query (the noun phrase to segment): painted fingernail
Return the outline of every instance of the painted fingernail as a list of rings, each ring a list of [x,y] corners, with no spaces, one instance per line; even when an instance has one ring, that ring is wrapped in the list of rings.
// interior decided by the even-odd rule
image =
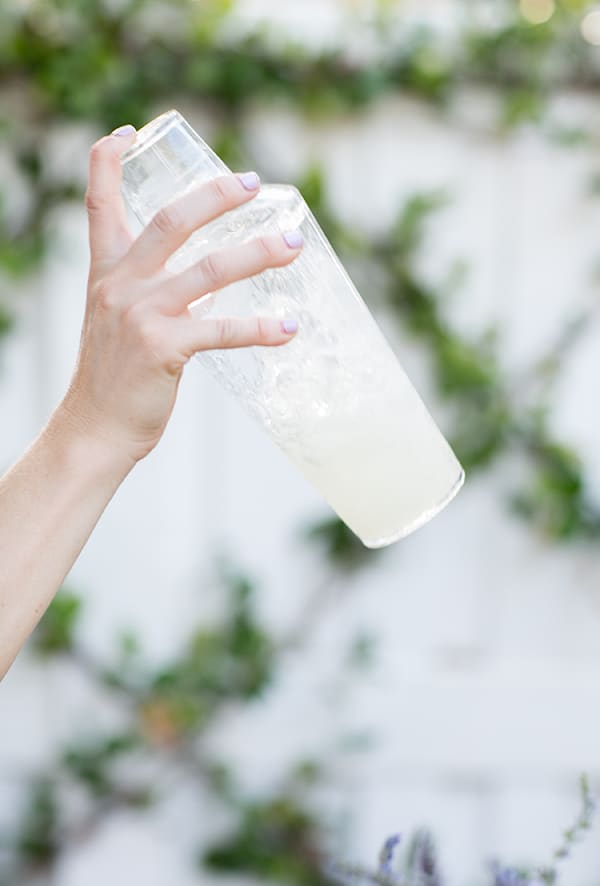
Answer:
[[[126,124],[114,130],[111,134],[114,136],[118,136],[122,137],[131,135],[136,133],[136,128],[130,124]]]
[[[260,183],[260,178],[256,172],[246,172],[248,173],[239,174],[238,177],[243,186],[246,190],[251,191],[255,190],[259,187]]]
[[[281,328],[283,333],[290,335],[295,333],[298,328],[298,324],[296,320],[292,319],[286,319],[281,322]]]
[[[290,248],[295,249],[300,248],[303,244],[303,236],[299,230],[293,230],[283,234],[283,237],[286,243]]]

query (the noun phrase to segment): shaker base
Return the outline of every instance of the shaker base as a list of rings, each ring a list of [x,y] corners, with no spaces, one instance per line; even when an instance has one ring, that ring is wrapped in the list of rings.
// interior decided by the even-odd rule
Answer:
[[[408,536],[426,524],[444,509],[456,496],[464,484],[465,480],[465,472],[461,471],[460,475],[457,481],[450,491],[447,496],[432,508],[426,511],[416,520],[403,529],[398,533],[371,541],[361,540],[365,547],[372,549],[379,549],[390,545]]]

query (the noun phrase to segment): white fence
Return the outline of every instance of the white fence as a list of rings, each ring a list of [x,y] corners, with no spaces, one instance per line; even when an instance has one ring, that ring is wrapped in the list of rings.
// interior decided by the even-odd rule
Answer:
[[[578,772],[600,779],[600,551],[548,546],[509,514],[506,503],[514,467],[508,460],[487,475],[472,477],[455,503],[428,527],[389,551],[379,566],[343,589],[320,623],[309,653],[291,659],[276,693],[243,714],[232,714],[214,741],[235,760],[248,787],[264,787],[296,754],[322,750],[342,731],[372,730],[379,740],[371,751],[341,759],[323,802],[335,812],[348,811],[354,820],[350,856],[369,862],[388,833],[425,823],[434,827],[451,884],[481,882],[486,857],[543,863],[576,812]],[[468,258],[473,270],[453,309],[454,321],[465,332],[499,324],[507,369],[517,373],[550,347],[568,317],[592,300],[600,212],[584,191],[593,160],[584,150],[568,151],[527,130],[500,141],[485,133],[488,98],[465,94],[462,127],[450,126],[417,104],[388,98],[358,118],[308,126],[286,112],[254,110],[247,123],[256,164],[280,180],[294,180],[315,155],[326,168],[333,205],[348,221],[374,230],[387,224],[407,193],[446,186],[456,199],[433,223],[422,266],[436,280],[455,257]],[[161,659],[177,647],[191,623],[210,615],[218,604],[205,588],[215,550],[224,550],[258,579],[262,614],[275,631],[290,625],[315,581],[315,557],[298,542],[298,526],[325,511],[318,497],[232,402],[192,364],[164,441],[117,493],[68,581],[87,597],[83,638],[95,655],[109,655],[116,629],[134,625],[150,654]],[[65,389],[74,358],[83,305],[87,259],[83,210],[69,207],[55,214],[56,248],[31,292],[18,294],[19,328],[4,347],[0,394],[2,463],[17,457]],[[0,822],[13,815],[15,774],[45,759],[72,729],[103,724],[109,715],[88,693],[88,687],[58,665],[41,666],[24,653],[3,683],[0,777],[5,780]],[[203,816],[185,793],[160,814],[115,817],[89,842],[63,860],[59,886],[93,886],[104,883],[196,883],[180,850],[190,809]],[[600,374],[600,324],[591,320],[561,382],[555,416],[557,432],[581,450],[600,496],[600,425],[595,415]],[[377,667],[349,692],[337,678],[346,638],[358,627],[371,629],[380,640]],[[443,424],[430,387],[424,354],[413,342],[396,337],[394,342],[406,368]],[[569,864],[568,882],[590,884],[599,878],[600,844],[593,836]],[[56,169],[78,156],[93,134],[72,132],[52,139]],[[587,114],[576,96],[565,96],[556,113]],[[206,813],[206,834],[219,829]]]

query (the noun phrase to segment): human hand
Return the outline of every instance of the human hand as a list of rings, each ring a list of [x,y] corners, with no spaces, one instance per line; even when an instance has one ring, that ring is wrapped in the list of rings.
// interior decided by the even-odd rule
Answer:
[[[77,365],[60,409],[76,427],[135,462],[147,455],[159,441],[171,414],[183,368],[194,353],[202,350],[260,345],[273,346],[287,343],[296,331],[296,322],[264,318],[214,318],[193,316],[188,306],[201,296],[269,268],[287,265],[299,255],[303,244],[298,232],[263,237],[212,254],[180,274],[169,273],[164,266],[169,258],[196,229],[224,213],[252,199],[261,188],[256,174],[225,175],[188,193],[157,214],[135,242],[130,232],[121,195],[121,155],[134,141],[134,127],[124,127],[96,143],[91,150],[87,202],[91,257],[86,306]]]

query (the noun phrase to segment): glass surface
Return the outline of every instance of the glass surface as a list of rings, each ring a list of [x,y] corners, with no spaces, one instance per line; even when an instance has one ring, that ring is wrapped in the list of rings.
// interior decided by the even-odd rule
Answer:
[[[195,232],[167,264],[174,273],[184,269],[213,251],[251,239],[263,233],[301,229],[305,243],[301,256],[290,265],[232,285],[198,300],[191,309],[196,313],[226,316],[269,316],[298,318],[299,331],[292,341],[282,347],[211,351],[198,354],[199,361],[227,390],[234,394],[367,547],[377,548],[397,540],[427,522],[453,498],[464,482],[464,472],[412,385],[297,189],[287,186],[263,185],[257,198]],[[229,170],[176,111],[170,111],[139,131],[137,142],[123,157],[123,188],[125,199],[142,224],[148,223],[156,211],[187,190]]]

